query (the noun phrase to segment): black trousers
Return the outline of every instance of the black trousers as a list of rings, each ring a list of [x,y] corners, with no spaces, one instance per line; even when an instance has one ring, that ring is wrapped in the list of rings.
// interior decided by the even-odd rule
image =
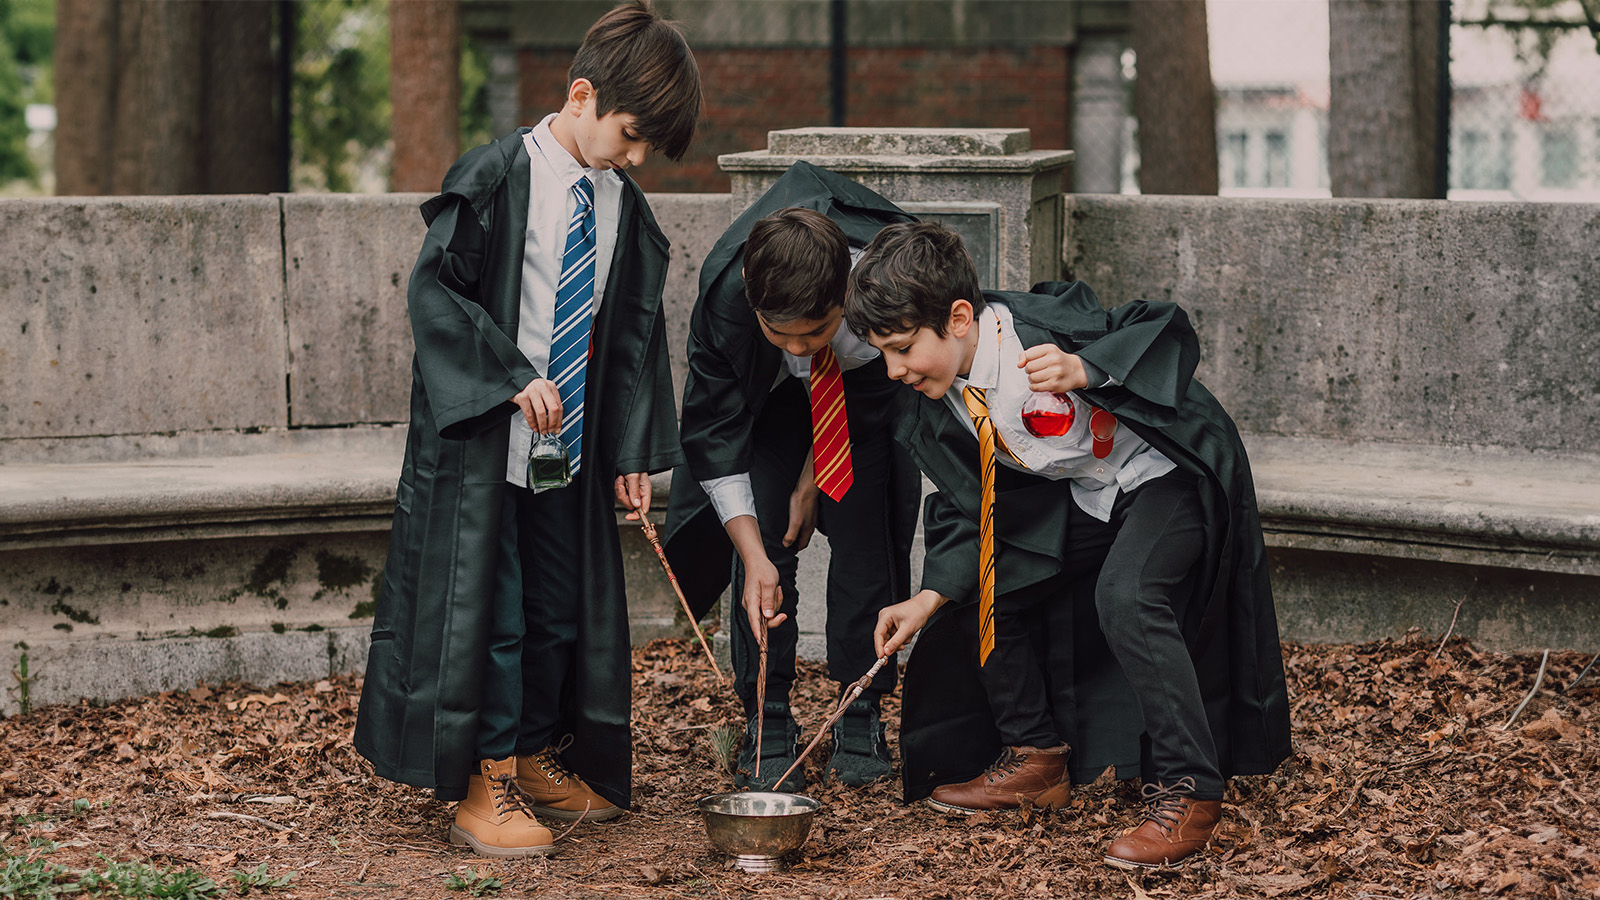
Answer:
[[[1170,785],[1185,776],[1194,779],[1197,799],[1220,799],[1225,789],[1192,658],[1178,624],[1195,594],[1193,579],[1206,540],[1196,477],[1179,469],[1116,498],[1109,523],[1102,523],[1074,506],[1063,548],[1063,576],[996,599],[996,648],[980,675],[1006,745],[1049,746],[1075,742],[1071,628],[1075,606],[1092,600],[1106,642],[1130,684],[1144,723],[1144,769],[1148,780]]]
[[[884,606],[909,598],[909,555],[916,518],[920,477],[905,451],[893,441],[894,382],[887,379],[881,359],[843,374],[854,483],[839,503],[820,495],[819,527],[830,539],[826,632],[829,676],[843,685],[857,680],[876,662],[872,637],[878,613]],[[785,622],[768,632],[769,653],[766,695],[770,701],[788,702],[794,679],[798,638],[796,577],[799,550],[782,544],[789,520],[789,498],[811,448],[811,418],[808,391],[801,380],[787,377],[772,392],[756,422],[753,443],[755,454],[750,475],[764,548],[779,574]],[[749,716],[755,713],[760,653],[741,602],[745,578],[742,562],[735,556],[732,583],[731,648],[736,690]],[[873,700],[894,688],[897,675],[894,666],[885,666],[868,690]]]
[[[511,487],[502,516],[500,552],[478,738],[480,759],[495,759],[535,753],[554,740],[578,634],[579,605],[582,595],[579,530],[583,479],[590,476],[585,469],[567,487],[538,493]]]

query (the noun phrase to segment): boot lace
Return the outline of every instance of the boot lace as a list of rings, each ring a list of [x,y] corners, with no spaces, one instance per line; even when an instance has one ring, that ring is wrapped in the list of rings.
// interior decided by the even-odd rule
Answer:
[[[1184,801],[1195,791],[1195,783],[1193,777],[1185,776],[1171,785],[1155,784],[1144,784],[1141,790],[1142,801],[1146,806],[1145,821],[1154,823],[1164,831],[1170,834],[1182,817],[1185,810]]]
[[[573,743],[573,735],[567,734],[559,743],[548,747],[537,756],[538,764],[543,774],[559,787],[570,773],[561,761],[560,754]]]
[[[531,818],[536,818],[532,800],[517,784],[513,773],[486,776],[491,785],[490,789],[495,798],[496,811],[503,812],[508,804],[514,809],[519,809]]]
[[[999,779],[1013,775],[1027,762],[1028,754],[1017,752],[1009,746],[1003,748],[1001,754],[989,768],[987,774],[987,781],[992,783]]]

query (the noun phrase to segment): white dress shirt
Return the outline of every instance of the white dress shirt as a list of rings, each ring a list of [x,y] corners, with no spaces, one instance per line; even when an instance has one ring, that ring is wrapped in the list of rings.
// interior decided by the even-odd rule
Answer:
[[[1020,414],[1031,391],[1026,370],[1015,366],[1023,350],[1008,309],[1001,303],[989,302],[976,323],[979,339],[969,376],[956,378],[944,399],[969,432],[977,433],[961,392],[968,384],[985,389],[989,412],[1000,440],[1022,464],[997,448],[997,463],[1054,480],[1069,478],[1074,499],[1083,510],[1101,521],[1108,521],[1118,491],[1129,491],[1176,468],[1175,464],[1119,421],[1113,437],[1112,452],[1104,459],[1094,458],[1089,423],[1093,408],[1076,392],[1069,392],[1076,417],[1065,435],[1038,437],[1027,430]]]
[[[517,344],[537,372],[547,375],[556,305],[556,286],[560,278],[566,237],[577,202],[572,189],[580,178],[588,178],[593,185],[596,223],[596,248],[593,317],[598,316],[618,236],[622,179],[613,171],[584,167],[555,139],[549,127],[556,114],[551,114],[522,136],[531,162],[528,218],[521,281],[521,300],[518,319]],[[506,478],[511,484],[527,487],[526,468],[533,433],[520,410],[511,415]]]

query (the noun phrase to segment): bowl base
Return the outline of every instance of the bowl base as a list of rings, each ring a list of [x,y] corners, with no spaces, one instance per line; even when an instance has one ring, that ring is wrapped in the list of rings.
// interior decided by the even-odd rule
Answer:
[[[747,873],[756,874],[763,874],[781,871],[783,867],[780,857],[774,856],[746,854],[747,855],[732,855],[733,863],[735,867]]]

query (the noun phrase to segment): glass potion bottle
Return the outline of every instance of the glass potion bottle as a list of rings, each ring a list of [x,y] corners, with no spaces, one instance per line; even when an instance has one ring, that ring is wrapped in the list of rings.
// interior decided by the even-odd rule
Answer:
[[[529,489],[543,489],[564,487],[571,483],[570,461],[567,448],[556,433],[535,433],[527,463],[527,480]]]
[[[1025,426],[1029,433],[1037,437],[1065,435],[1072,427],[1075,417],[1074,405],[1069,394],[1061,392],[1036,392],[1031,393],[1023,407],[1021,415]]]

